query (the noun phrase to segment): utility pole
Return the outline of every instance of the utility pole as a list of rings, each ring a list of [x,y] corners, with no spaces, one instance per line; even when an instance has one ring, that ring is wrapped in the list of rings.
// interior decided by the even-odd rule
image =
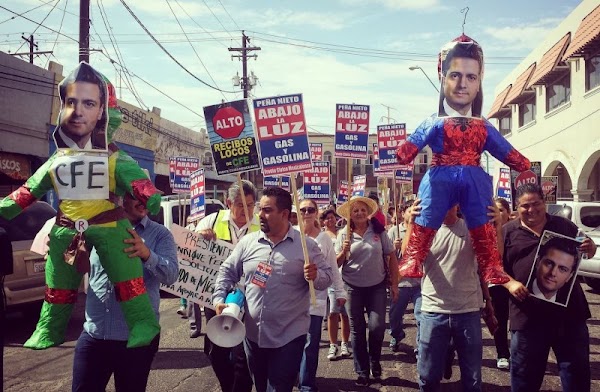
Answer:
[[[89,16],[90,2],[89,0],[80,0],[80,14],[79,37],[79,62],[84,61],[89,63],[89,30],[90,20]]]
[[[32,34],[31,36],[30,34],[29,39],[23,36],[22,37],[25,41],[29,43],[29,61],[32,65],[33,64],[34,52],[34,48],[38,49],[38,45],[34,43],[34,38]]]
[[[232,59],[237,58],[241,59],[242,63],[242,70],[243,74],[240,82],[243,93],[243,98],[248,98],[249,92],[251,90],[252,86],[248,79],[247,68],[247,62],[248,58],[257,58],[257,54],[248,55],[248,52],[261,50],[261,47],[247,46],[250,42],[249,38],[245,34],[242,29],[242,48],[227,48],[231,52],[239,52],[242,54],[236,55],[232,55]]]

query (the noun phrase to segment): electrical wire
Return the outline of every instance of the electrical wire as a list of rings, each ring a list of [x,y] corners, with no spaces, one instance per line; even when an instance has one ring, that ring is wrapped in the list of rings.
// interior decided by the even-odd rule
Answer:
[[[66,10],[68,6],[68,0],[66,0],[65,3],[65,5],[63,9],[63,13],[59,27],[58,31],[60,32],[62,28],[64,19],[66,14]],[[50,52],[52,54],[56,46],[59,36],[59,34],[57,34],[56,39],[53,44],[51,49]],[[50,58],[48,55],[46,63],[43,68],[47,68],[47,66],[50,60]]]
[[[177,22],[177,23],[184,34],[193,51],[201,64],[212,81],[217,88],[219,88],[217,83],[200,57],[195,48],[193,44],[190,42],[188,37],[184,29],[174,11],[169,2],[169,0],[165,0],[174,17]],[[227,97],[221,91],[221,94],[226,101]]]
[[[60,0],[57,0],[56,2],[51,9],[44,18],[38,25],[30,35],[30,36],[33,41],[33,36],[34,36],[38,28],[41,26],[54,10],[58,4],[59,4]],[[21,43],[21,44],[15,52],[19,52],[19,51],[27,41],[25,41]]]
[[[207,0],[202,0],[204,4],[213,16],[218,22],[224,30],[228,32],[231,37],[231,39],[235,39],[234,38],[231,34],[225,27],[218,17],[217,16],[213,11],[206,1]]]
[[[48,2],[44,3],[26,11],[19,14],[17,14],[17,16],[21,16],[37,9],[53,2],[55,0],[49,0]],[[16,16],[14,16],[2,21],[0,21],[0,24],[2,24],[8,21],[15,19]],[[20,32],[19,34],[21,34]]]
[[[201,83],[215,90],[220,91],[224,93],[238,93],[235,91],[228,91],[220,89],[207,83],[195,75],[190,71],[173,56],[152,34],[130,8],[125,2],[124,0],[120,0],[120,1],[130,14],[142,28],[167,55],[188,74]]]
[[[42,24],[43,23],[37,22],[31,19],[17,13],[1,5],[0,4],[0,8],[5,10],[22,18],[37,25],[38,27],[42,27],[48,30],[58,34],[67,38],[74,42],[79,43],[78,39],[76,39],[51,28]],[[37,31],[37,26],[36,29]]]
[[[219,0],[218,1],[223,9],[229,17],[234,24],[238,30],[242,30],[225,7],[222,2],[223,1]]]
[[[104,8],[101,0],[97,0],[97,4],[101,15],[102,20],[109,37],[111,44],[119,62],[126,68],[124,59],[119,49],[116,38],[112,37],[112,27],[110,24],[108,16]],[[130,90],[134,98],[141,107],[148,109],[141,97],[133,85],[133,81],[129,79],[127,72],[125,75],[125,83]]]

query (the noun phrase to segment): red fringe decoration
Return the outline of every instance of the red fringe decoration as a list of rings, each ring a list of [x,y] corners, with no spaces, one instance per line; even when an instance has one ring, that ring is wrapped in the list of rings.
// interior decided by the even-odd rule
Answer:
[[[413,223],[413,227],[408,245],[402,257],[398,270],[400,276],[411,278],[419,278],[423,276],[423,264],[432,244],[433,239],[437,230],[429,228]]]
[[[120,282],[115,284],[115,293],[117,301],[121,302],[125,302],[130,300],[146,292],[146,288],[144,282],[143,277],[139,277],[126,281]]]
[[[502,263],[498,249],[496,230],[493,224],[489,222],[469,231],[470,233],[479,266],[479,272],[484,281],[489,284],[502,284],[508,282],[510,278],[503,269]]]
[[[76,303],[78,290],[74,290],[53,288],[46,286],[45,295],[45,302],[52,304],[72,304]]]

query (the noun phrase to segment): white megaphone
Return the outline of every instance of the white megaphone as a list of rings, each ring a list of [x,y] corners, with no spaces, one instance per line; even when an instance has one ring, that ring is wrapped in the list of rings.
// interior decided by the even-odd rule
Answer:
[[[227,348],[238,346],[243,341],[246,332],[244,324],[240,319],[241,309],[244,303],[244,295],[238,287],[236,290],[227,295],[225,302],[228,306],[224,309],[222,313],[210,319],[207,325],[207,335],[212,342],[219,346]]]

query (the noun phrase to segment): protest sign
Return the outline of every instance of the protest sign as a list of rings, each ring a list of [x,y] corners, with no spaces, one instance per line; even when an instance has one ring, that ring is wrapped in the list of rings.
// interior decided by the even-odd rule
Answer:
[[[190,178],[190,213],[188,219],[191,222],[197,221],[205,216],[205,178],[204,169],[202,168],[191,173]]]
[[[510,172],[512,187],[512,192],[511,192],[513,204],[513,210],[516,210],[516,191],[518,187],[526,183],[537,184],[541,184],[541,162],[537,161],[535,162],[531,162],[531,166],[529,170],[524,171],[520,173],[517,171],[511,169]]]
[[[348,181],[344,180],[341,180],[340,183],[338,191],[337,200],[337,205],[341,205],[342,204],[348,200]]]
[[[175,169],[173,185],[173,193],[185,193],[190,191],[190,176],[192,172],[198,170],[200,166],[200,159],[192,157],[175,157]]]
[[[362,159],[368,159],[369,107],[368,105],[340,104],[336,104],[336,111],[335,140],[335,158]]]
[[[577,239],[544,229],[535,257],[526,286],[530,294],[529,305],[532,309],[542,306],[539,300],[561,306],[567,307],[577,276],[582,254],[577,250],[581,244]]]
[[[330,198],[330,162],[326,161],[314,161],[312,169],[304,172],[303,175],[304,180],[303,187],[304,198],[313,200],[318,204],[329,204]]]
[[[256,99],[253,101],[255,118],[260,146],[261,160],[263,175],[274,175],[289,174],[306,170],[312,167],[301,93],[292,95]]]
[[[352,192],[352,196],[364,196],[365,194],[366,182],[366,175],[358,175],[353,177]]]
[[[247,100],[241,100],[204,107],[204,111],[209,139],[215,167],[218,175],[238,173],[260,168],[259,157]]]
[[[280,187],[285,190],[289,192],[290,192],[290,177],[288,176],[264,176],[263,179],[263,188],[272,187]]]
[[[171,285],[160,284],[162,290],[183,298],[213,310],[212,297],[215,282],[220,266],[233,250],[233,245],[221,240],[215,242],[206,240],[199,234],[186,229],[174,223],[171,228],[178,250],[178,256],[179,276],[177,282]]]
[[[406,142],[406,125],[402,123],[403,124],[390,124],[377,126],[377,141],[379,164],[380,169],[385,171],[388,170],[399,169],[401,166],[396,157],[396,149],[402,144]]]
[[[395,176],[397,185],[398,184],[408,184],[412,183],[413,179],[414,168],[414,164],[410,164],[406,165],[400,165],[400,168],[395,171]]]
[[[393,177],[394,174],[393,171],[385,170],[382,169],[380,165],[379,154],[378,144],[377,143],[373,143],[372,145],[373,149],[373,171],[376,177]]]
[[[310,143],[311,160],[314,162],[315,161],[322,161],[323,159],[323,144],[321,143]]]
[[[496,189],[496,197],[502,198],[506,200],[510,203],[512,203],[511,183],[510,176],[510,168],[499,168],[499,176]]]
[[[553,204],[557,202],[558,176],[542,176],[541,179],[541,185],[544,197],[545,203],[548,204]]]
[[[176,161],[175,157],[169,157],[169,180],[171,188],[173,188],[174,179],[175,171]]]

